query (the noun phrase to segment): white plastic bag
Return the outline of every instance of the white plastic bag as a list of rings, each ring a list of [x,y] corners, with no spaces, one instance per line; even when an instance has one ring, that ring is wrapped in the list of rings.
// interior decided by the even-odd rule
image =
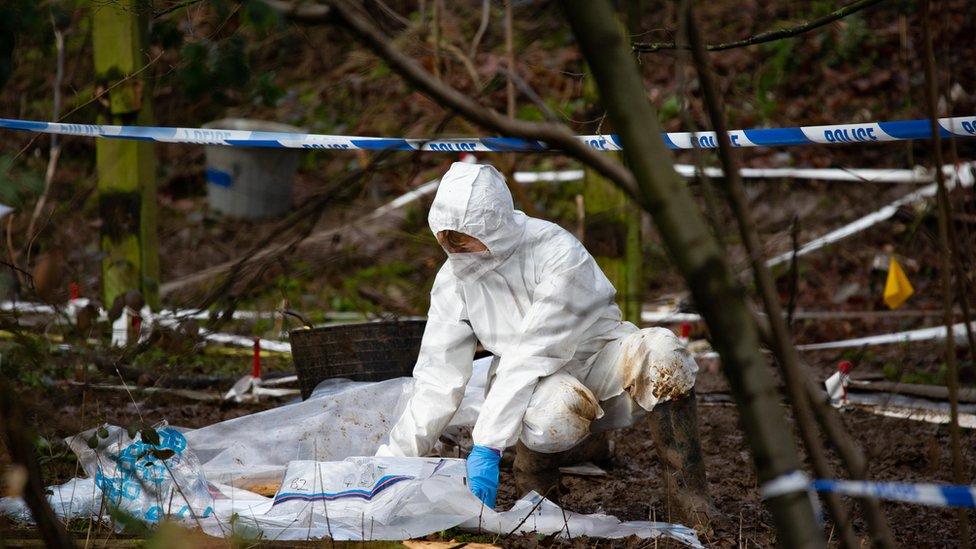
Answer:
[[[81,464],[100,492],[104,510],[117,509],[150,523],[155,523],[164,517],[191,520],[208,516],[213,512],[212,499],[199,459],[188,449],[186,438],[177,430],[163,423],[151,429],[141,430],[133,440],[124,428],[106,425],[82,433],[66,441],[78,456]]]

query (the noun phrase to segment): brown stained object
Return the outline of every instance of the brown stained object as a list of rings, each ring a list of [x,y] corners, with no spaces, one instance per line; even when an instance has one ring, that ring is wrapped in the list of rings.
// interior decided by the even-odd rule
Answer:
[[[48,303],[56,300],[63,290],[62,286],[65,278],[65,260],[63,252],[57,248],[39,256],[32,273],[35,290],[40,298]]]
[[[667,520],[688,525],[705,532],[711,529],[710,522],[722,519],[708,496],[708,485],[699,434],[697,407],[695,393],[693,389],[688,395],[659,404],[650,412],[648,422],[651,434],[663,471]]]

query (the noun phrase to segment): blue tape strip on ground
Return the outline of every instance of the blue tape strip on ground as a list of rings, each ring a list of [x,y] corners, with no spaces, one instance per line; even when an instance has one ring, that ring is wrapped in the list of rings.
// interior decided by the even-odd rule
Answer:
[[[248,147],[312,149],[417,150],[440,152],[536,152],[554,149],[541,142],[519,138],[501,137],[435,139],[431,140],[396,138],[358,137],[352,136],[194,128],[150,127],[72,124],[0,118],[0,128],[54,134],[156,141],[160,142]],[[740,130],[730,132],[738,147],[767,147],[815,144],[837,144],[882,142],[931,138],[930,120],[920,119],[831,125]],[[697,146],[714,147],[717,142],[711,132],[692,134],[685,131],[662,134],[666,145],[673,149],[689,149]],[[976,116],[938,119],[940,134],[944,137],[976,137]],[[597,150],[621,150],[621,142],[616,135],[576,135],[586,145]]]
[[[857,497],[864,497],[940,507],[976,508],[976,486],[956,485],[948,485],[928,483],[877,482],[824,479],[819,479],[812,482],[812,487],[819,492],[828,492]]]

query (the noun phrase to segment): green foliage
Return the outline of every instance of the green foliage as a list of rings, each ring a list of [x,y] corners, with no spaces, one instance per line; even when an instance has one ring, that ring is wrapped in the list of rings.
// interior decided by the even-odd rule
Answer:
[[[43,179],[35,172],[15,167],[17,163],[13,155],[0,155],[0,203],[19,209],[33,203],[43,190]]]
[[[214,76],[217,80],[218,85],[230,88],[240,87],[246,85],[251,75],[245,48],[245,39],[237,34],[218,43],[216,49],[216,58],[212,68]]]
[[[275,84],[275,77],[276,75],[274,71],[269,71],[261,74],[253,83],[253,95],[255,100],[268,107],[274,107],[285,94],[284,90]]]
[[[244,8],[242,12],[242,23],[253,29],[261,35],[266,35],[278,30],[284,26],[284,22],[280,14],[266,3],[255,0],[248,0],[244,2]]]
[[[760,45],[760,50],[768,59],[761,67],[756,85],[756,102],[760,116],[764,119],[771,118],[778,106],[779,101],[776,95],[776,89],[780,87],[787,78],[789,74],[797,68],[797,62],[795,48],[796,39],[786,39]]]
[[[412,265],[401,261],[394,261],[387,263],[382,263],[358,270],[344,280],[342,286],[342,299],[337,302],[333,300],[334,304],[341,305],[334,310],[344,311],[377,312],[382,308],[360,295],[359,288],[367,288],[374,289],[382,293],[396,293],[407,295],[415,293],[415,289],[409,278],[416,268]]]
[[[41,337],[24,334],[11,346],[2,350],[2,366],[4,374],[11,380],[15,380],[23,386],[32,387],[41,387],[46,376],[58,368],[50,361],[49,345],[48,341]]]
[[[197,99],[206,94],[210,94],[219,99],[225,99],[228,90],[241,88],[247,84],[251,76],[250,66],[246,55],[244,38],[236,35],[216,43],[206,40],[184,44],[181,53],[182,62],[176,73],[176,82],[187,96],[192,99]]]
[[[516,116],[518,119],[528,121],[541,122],[545,120],[545,116],[540,108],[531,104],[526,104],[519,107]]]
[[[151,26],[149,40],[150,44],[155,45],[164,49],[175,49],[181,46],[183,42],[183,35],[178,26],[175,19],[164,18],[157,21]]]
[[[2,89],[13,70],[13,53],[17,40],[38,36],[46,37],[50,31],[50,27],[46,20],[45,16],[48,12],[40,3],[33,0],[5,0],[0,3],[0,89]]]
[[[681,108],[681,103],[679,99],[676,95],[670,95],[661,104],[659,108],[659,118],[663,124],[664,123],[677,118],[680,114]]]
[[[115,505],[107,505],[109,515],[116,524],[124,531],[128,534],[138,537],[145,538],[150,536],[152,532],[151,528],[143,521],[126,511]]]

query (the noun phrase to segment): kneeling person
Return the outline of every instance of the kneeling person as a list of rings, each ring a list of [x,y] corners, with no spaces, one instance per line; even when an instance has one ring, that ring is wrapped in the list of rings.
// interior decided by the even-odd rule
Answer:
[[[517,444],[516,481],[520,490],[534,489],[545,494],[558,483],[558,466],[577,459],[601,441],[600,432],[627,426],[649,411],[653,417],[652,432],[667,471],[668,501],[677,503],[678,518],[700,522],[707,505],[693,390],[698,365],[669,329],[641,329],[621,319],[614,288],[580,241],[558,225],[517,212],[503,176],[491,166],[455,163],[442,179],[429,214],[429,226],[449,257],[436,276],[419,358],[414,371],[415,391],[378,455],[422,456],[428,453],[457,410],[472,372],[472,363],[477,342],[494,355],[485,400],[473,430],[474,446],[468,460],[469,487],[486,506],[495,506],[502,450]]]

